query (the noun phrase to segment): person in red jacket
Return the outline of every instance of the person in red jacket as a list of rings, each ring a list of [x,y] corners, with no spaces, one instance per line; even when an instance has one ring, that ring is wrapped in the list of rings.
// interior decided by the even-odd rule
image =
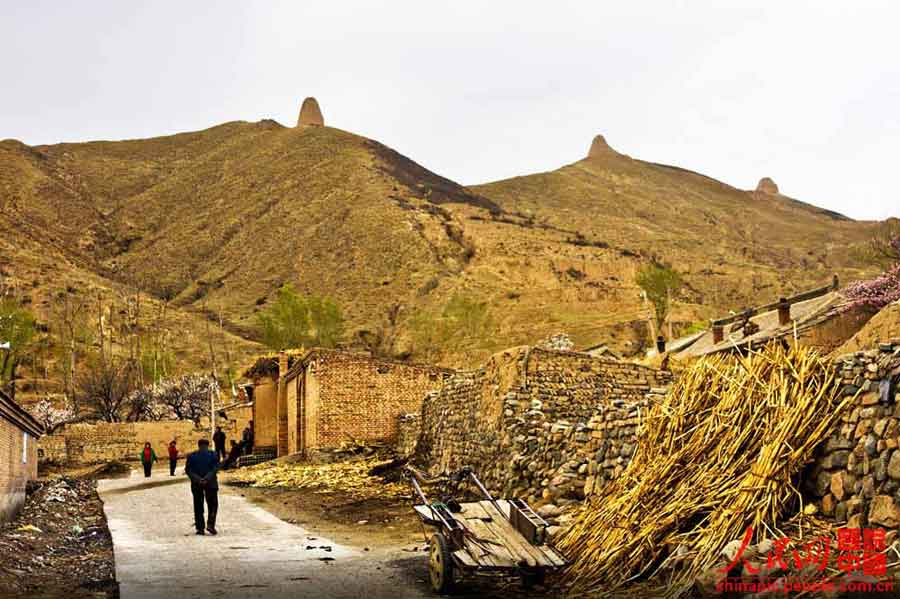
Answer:
[[[172,440],[168,447],[168,451],[170,463],[170,476],[174,476],[177,464],[177,461],[179,453],[176,445],[176,441]]]
[[[146,442],[140,456],[144,471],[144,475],[149,478],[151,475],[152,464],[158,460],[150,442]]]

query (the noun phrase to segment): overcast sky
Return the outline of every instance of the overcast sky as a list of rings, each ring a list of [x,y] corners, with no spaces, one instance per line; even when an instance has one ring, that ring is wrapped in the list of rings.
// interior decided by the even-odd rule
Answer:
[[[900,4],[893,2],[547,2],[380,2],[195,2],[55,2],[0,0],[0,136],[30,143],[148,137],[209,127],[226,121],[271,118],[293,126],[303,96],[318,98],[327,124],[375,138],[443,175],[467,185],[552,169],[584,157],[594,134],[603,133],[614,148],[634,157],[691,168],[741,188],[753,188],[760,177],[771,176],[785,194],[862,219],[900,216],[896,179],[900,157]]]

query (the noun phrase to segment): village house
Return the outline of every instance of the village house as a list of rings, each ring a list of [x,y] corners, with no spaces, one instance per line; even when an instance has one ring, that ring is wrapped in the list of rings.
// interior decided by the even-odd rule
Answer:
[[[838,347],[863,326],[872,314],[860,309],[849,310],[843,309],[846,301],[838,289],[838,281],[836,276],[831,284],[793,295],[780,298],[775,302],[750,308],[730,315],[712,320],[708,329],[668,342],[665,347],[668,354],[677,359],[692,358],[724,351],[738,351],[756,348],[776,339],[781,339],[790,344],[797,343],[818,348],[827,353]],[[658,354],[657,350],[651,350],[648,357]]]
[[[24,504],[26,484],[28,480],[37,478],[37,441],[43,433],[43,428],[37,421],[5,393],[0,392],[0,523],[12,519]]]
[[[258,360],[246,375],[254,381],[250,392],[253,402],[255,445],[263,451],[269,450],[278,456],[300,453],[307,454],[318,450],[338,447],[350,441],[365,443],[395,443],[398,433],[398,416],[419,412],[425,394],[439,388],[450,371],[436,366],[410,364],[375,358],[366,353],[317,348],[302,353],[288,352]]]

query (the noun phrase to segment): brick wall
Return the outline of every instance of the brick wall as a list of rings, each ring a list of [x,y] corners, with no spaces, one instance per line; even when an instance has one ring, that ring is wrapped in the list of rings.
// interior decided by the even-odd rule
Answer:
[[[401,414],[420,411],[423,399],[429,391],[439,388],[447,371],[436,367],[413,365],[378,360],[362,354],[328,350],[315,350],[306,360],[306,376],[296,378],[294,384],[302,384],[306,386],[298,396],[304,397],[306,405],[298,408],[309,428],[315,428],[314,434],[307,434],[307,449],[334,447],[351,439],[368,442],[394,442],[398,432],[397,417]]]
[[[285,389],[287,418],[286,422],[287,440],[287,454],[299,453],[303,449],[301,439],[302,422],[299,414],[300,402],[298,395],[302,382],[302,372],[300,380],[295,380],[291,381],[287,384]]]
[[[289,454],[289,440],[290,422],[287,397],[287,378],[284,374],[277,379],[276,390],[277,401],[276,405],[277,425],[277,455],[281,456]],[[283,352],[279,354],[279,373],[288,373],[288,364],[287,355]]]
[[[452,376],[440,391],[429,394],[423,405],[419,443],[416,450],[416,461],[434,473],[472,466],[489,489],[502,495],[526,498],[532,501],[583,498],[586,486],[591,487],[622,470],[633,449],[639,409],[653,393],[664,393],[672,374],[642,366],[574,353],[530,348],[517,348],[495,355],[482,369]]]
[[[37,442],[30,434],[26,442],[24,432],[17,426],[4,418],[0,418],[0,522],[12,519],[25,501],[25,489],[27,480],[37,478]],[[23,462],[23,452],[26,458]],[[23,447],[27,442],[27,448]]]
[[[107,462],[113,460],[138,460],[145,441],[149,441],[161,461],[166,459],[169,441],[175,440],[182,456],[196,449],[198,440],[202,438],[210,439],[209,427],[196,428],[193,422],[181,420],[155,422],[74,424],[65,426],[60,432],[40,438],[39,447],[43,460],[66,464],[87,464]],[[240,420],[220,420],[216,421],[226,434],[228,439],[240,439],[242,429]]]

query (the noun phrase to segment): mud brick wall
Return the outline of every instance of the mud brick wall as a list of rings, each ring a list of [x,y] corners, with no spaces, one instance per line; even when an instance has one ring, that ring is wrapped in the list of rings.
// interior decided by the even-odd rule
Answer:
[[[62,464],[87,464],[100,463],[116,460],[138,460],[145,441],[150,441],[160,461],[167,459],[167,448],[170,441],[175,440],[182,456],[196,449],[198,440],[202,438],[210,439],[209,427],[196,428],[192,421],[177,420],[155,422],[74,424],[68,425],[58,432],[41,438],[39,445],[41,460]],[[218,421],[229,439],[240,439],[240,431],[235,429],[237,421]]]
[[[857,396],[852,405],[842,414],[840,427],[818,451],[818,456],[805,475],[805,485],[823,514],[851,527],[873,525],[893,528],[900,527],[900,404],[897,381],[900,377],[900,340],[895,340],[872,349],[839,357],[835,361],[841,375],[844,396]]]
[[[341,351],[317,350],[310,357],[306,369],[305,390],[300,389],[297,397],[304,397],[306,416],[315,415],[308,425],[316,427],[314,438],[307,440],[309,449],[336,447],[352,439],[365,442],[395,442],[398,434],[398,415],[420,411],[423,399],[427,393],[440,387],[448,370],[424,365],[412,365],[375,359],[363,354]]]
[[[421,431],[421,421],[419,413],[415,412],[413,413],[401,414],[397,419],[397,438],[394,446],[397,453],[401,456],[409,456],[413,454]]]
[[[522,497],[537,503],[576,501],[622,470],[632,454],[640,413],[651,393],[665,393],[672,374],[643,366],[575,353],[529,348],[517,348],[494,356],[482,369],[452,376],[440,391],[428,395],[423,405],[420,437],[414,460],[434,474],[471,465],[488,488],[500,495]]]
[[[27,480],[37,478],[37,443],[35,439],[23,431],[17,426],[4,418],[0,418],[0,523],[13,518],[25,502],[25,491]]]

